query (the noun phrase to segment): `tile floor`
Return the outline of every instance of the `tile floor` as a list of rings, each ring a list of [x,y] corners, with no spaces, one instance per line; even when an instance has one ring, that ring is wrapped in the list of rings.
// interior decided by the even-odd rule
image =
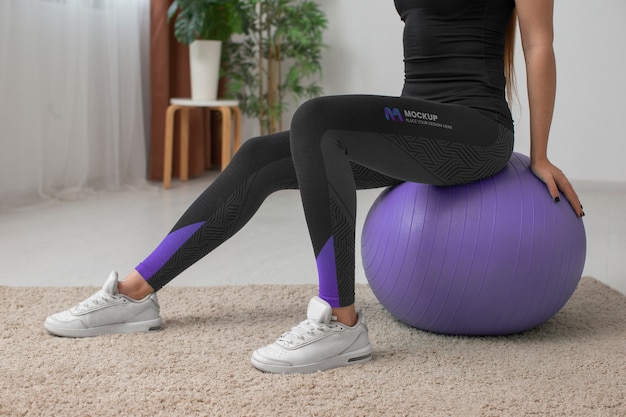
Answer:
[[[136,266],[165,235],[184,210],[218,174],[212,172],[185,183],[175,181],[171,190],[163,190],[157,182],[148,190],[131,192],[97,193],[76,201],[46,203],[34,207],[0,211],[0,285],[21,286],[100,286],[110,270],[118,270],[122,275]],[[315,266],[297,191],[281,191],[269,197],[257,214],[240,233],[174,280],[170,285],[187,286],[263,283],[316,283]],[[626,295],[626,184],[574,182],[586,210],[585,224],[588,240],[587,260],[584,275],[592,275]],[[360,191],[358,221],[361,226],[368,208],[380,190]],[[362,268],[357,261],[357,282],[366,282]]]

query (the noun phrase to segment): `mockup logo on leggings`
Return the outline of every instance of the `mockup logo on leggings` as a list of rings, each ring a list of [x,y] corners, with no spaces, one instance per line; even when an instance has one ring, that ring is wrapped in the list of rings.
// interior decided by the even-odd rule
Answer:
[[[404,122],[404,120],[400,111],[398,108],[393,108],[385,107],[384,111],[386,120],[391,121],[397,121]]]

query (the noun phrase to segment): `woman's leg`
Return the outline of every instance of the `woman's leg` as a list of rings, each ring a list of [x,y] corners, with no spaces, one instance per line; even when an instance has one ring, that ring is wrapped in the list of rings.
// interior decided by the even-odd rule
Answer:
[[[147,258],[139,264],[131,275],[142,277],[153,290],[157,291],[186,269],[230,238],[246,224],[258,209],[267,196],[280,189],[297,189],[297,181],[294,171],[289,146],[288,132],[282,132],[277,134],[251,139],[245,142],[224,171],[195,201],[185,212],[165,238]]]
[[[237,153],[225,171],[214,182],[187,210],[171,231],[152,253],[122,282],[118,282],[117,273],[111,273],[100,291],[68,310],[49,316],[43,326],[52,334],[71,337],[85,337],[111,333],[124,333],[157,329],[161,326],[160,307],[155,292],[187,268],[226,240],[242,227],[256,211],[267,195],[279,189],[296,188],[297,183],[290,154],[288,134],[283,133],[262,138],[248,140]]]
[[[151,330],[160,327],[159,305],[155,292],[191,265],[206,255],[241,229],[253,215],[267,196],[276,190],[297,188],[297,180],[290,152],[289,134],[285,132],[249,140],[242,146],[226,169],[186,211],[171,231],[150,255],[122,282],[118,282],[116,272],[109,275],[101,291],[71,309],[48,317],[44,326],[50,332],[61,336],[80,337],[93,336],[101,334]],[[370,172],[363,167],[354,166],[355,174],[362,186],[382,186],[391,184],[395,181],[380,174]]]
[[[307,221],[317,263],[320,285],[320,297],[333,306],[333,314],[344,317],[345,324],[352,324],[356,318],[354,311],[354,248],[355,242],[356,184],[350,166],[355,163],[366,168],[400,180],[443,185],[467,183],[493,175],[505,166],[512,151],[513,133],[479,112],[462,106],[440,104],[413,99],[370,96],[338,96],[315,99],[304,104],[294,115],[291,132],[291,148]]]
[[[369,96],[339,96],[314,99],[301,106],[294,116],[291,127],[291,149],[298,182],[317,264],[319,280],[319,297],[314,297],[309,303],[306,320],[283,335],[274,343],[256,350],[252,356],[252,363],[261,370],[279,373],[310,372],[365,362],[371,358],[372,349],[364,319],[354,308],[354,272],[356,193],[361,178],[354,175],[354,166],[400,181],[411,181],[442,185],[460,184],[477,180],[494,174],[505,166],[512,151],[513,133],[477,111],[458,106],[441,104],[412,99]]]
[[[245,225],[258,209],[267,196],[277,190],[298,188],[297,180],[292,160],[288,132],[282,132],[277,134],[251,139],[245,142],[226,169],[196,200],[187,210],[165,238],[147,258],[119,284],[118,288],[121,293],[135,299],[141,299],[152,292],[157,291],[194,263],[209,253],[232,236]],[[357,165],[353,164],[351,168],[360,188],[382,187],[398,182],[390,178]]]

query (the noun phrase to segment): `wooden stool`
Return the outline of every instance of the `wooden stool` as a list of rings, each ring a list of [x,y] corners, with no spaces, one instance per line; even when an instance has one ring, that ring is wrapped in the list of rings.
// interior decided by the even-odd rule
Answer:
[[[238,106],[239,102],[234,100],[196,101],[182,98],[172,98],[166,112],[163,184],[166,189],[171,187],[173,156],[174,122],[174,117],[177,110],[181,110],[180,129],[180,181],[187,181],[189,168],[189,109],[194,108],[206,108],[210,110],[220,112],[222,117],[222,133],[221,144],[222,148],[221,165],[222,171],[230,161],[233,153],[237,151],[241,144],[241,135],[240,131],[241,113]],[[231,136],[234,136],[233,149],[231,153]],[[234,135],[231,135],[231,125],[234,121]],[[206,156],[210,158],[210,144]]]

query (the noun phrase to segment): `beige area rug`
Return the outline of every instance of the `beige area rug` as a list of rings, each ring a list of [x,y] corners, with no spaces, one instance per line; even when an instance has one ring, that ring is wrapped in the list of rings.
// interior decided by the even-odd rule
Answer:
[[[259,372],[251,367],[249,359],[253,349],[274,340],[280,333],[302,320],[306,303],[315,292],[314,286],[255,286],[199,288],[165,288],[160,294],[164,324],[162,331],[145,334],[104,336],[88,339],[68,339],[49,336],[42,327],[45,317],[93,294],[95,288],[26,288],[0,287],[0,415],[5,416],[308,416],[626,416],[626,297],[591,278],[584,278],[574,296],[560,313],[544,325],[520,335],[488,338],[443,336],[416,330],[393,319],[377,302],[367,286],[358,286],[359,305],[367,315],[376,356],[367,364],[306,375],[272,375]]]

